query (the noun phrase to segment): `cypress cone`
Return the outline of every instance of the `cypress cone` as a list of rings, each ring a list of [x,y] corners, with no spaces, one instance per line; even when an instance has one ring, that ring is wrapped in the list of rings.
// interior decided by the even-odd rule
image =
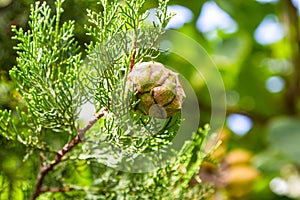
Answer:
[[[178,74],[166,68],[163,64],[156,62],[142,62],[144,63],[137,64],[128,75],[127,80],[126,86],[126,90],[131,91],[134,95],[134,101],[138,102],[134,108],[135,111],[151,117],[162,118],[168,118],[181,111],[183,101],[185,98],[185,94],[183,89],[179,81]]]

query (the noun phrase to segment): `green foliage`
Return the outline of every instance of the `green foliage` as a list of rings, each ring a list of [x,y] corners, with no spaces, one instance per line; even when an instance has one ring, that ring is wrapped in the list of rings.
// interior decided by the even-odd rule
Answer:
[[[81,196],[85,193],[87,199],[168,199],[172,198],[179,199],[191,199],[192,196],[195,199],[204,199],[213,191],[211,187],[199,183],[192,188],[190,188],[190,180],[195,178],[199,181],[196,176],[202,162],[206,157],[201,150],[206,141],[207,130],[208,126],[204,130],[199,129],[199,131],[195,133],[192,141],[187,141],[178,156],[179,157],[173,157],[167,165],[153,172],[143,173],[132,173],[119,171],[101,164],[97,160],[84,157],[78,157],[85,160],[78,160],[74,157],[61,164],[61,166],[58,170],[54,172],[55,176],[61,177],[65,181],[64,184],[76,189]],[[49,196],[49,194],[43,194],[41,198]],[[71,199],[75,196],[63,197],[67,199]],[[53,184],[53,180],[49,179],[48,181]],[[55,196],[59,198],[61,196]]]
[[[133,37],[138,40],[136,62],[154,60],[173,67],[191,83],[197,95],[201,112],[200,124],[206,124],[212,116],[211,98],[204,79],[198,76],[192,65],[178,55],[160,54],[155,40],[167,23],[166,2],[147,0],[143,6],[132,1],[127,3],[112,0],[96,2],[98,0],[68,0],[64,2],[64,12],[60,16],[59,29],[71,19],[75,21],[71,40],[77,41],[81,48],[68,58],[79,55],[81,64],[68,65],[75,71],[69,75],[70,80],[77,79],[66,84],[72,88],[62,92],[67,86],[56,88],[58,79],[52,80],[50,84],[56,93],[49,93],[51,87],[40,87],[43,83],[42,66],[50,67],[59,62],[48,56],[43,57],[43,63],[36,63],[29,66],[26,61],[35,62],[32,56],[17,62],[28,65],[29,73],[19,64],[14,70],[16,78],[22,80],[18,85],[24,87],[23,95],[38,108],[26,103],[15,89],[15,85],[8,77],[8,72],[16,63],[16,52],[12,48],[17,42],[26,47],[20,40],[11,40],[11,36],[20,32],[18,27],[15,32],[10,32],[10,26],[23,27],[23,35],[32,29],[27,24],[30,5],[34,0],[20,0],[11,2],[7,7],[0,7],[0,106],[0,149],[0,199],[18,198],[29,199],[33,189],[39,166],[38,151],[43,151],[44,161],[48,165],[56,154],[53,150],[57,150],[72,139],[77,132],[75,119],[69,123],[67,119],[56,120],[64,106],[59,103],[55,104],[61,94],[72,92],[72,105],[79,104],[89,101],[95,105],[98,112],[104,105],[110,109],[110,118],[101,118],[86,134],[85,142],[77,148],[73,148],[44,180],[44,185],[56,187],[71,186],[77,190],[55,193],[48,192],[41,195],[39,199],[92,199],[102,195],[103,199],[123,197],[128,190],[133,194],[137,193],[133,183],[129,190],[130,179],[135,177],[138,188],[147,176],[127,174],[112,169],[102,164],[108,158],[101,155],[113,147],[101,142],[105,141],[114,144],[115,150],[124,147],[129,154],[154,151],[169,144],[181,122],[173,118],[172,129],[165,135],[163,130],[154,137],[149,138],[150,132],[145,132],[144,138],[139,138],[144,132],[136,133],[135,137],[122,131],[135,121],[138,126],[139,115],[122,118],[129,108],[123,105],[127,100],[123,98],[122,81],[125,76],[131,61],[134,50]],[[227,98],[227,114],[240,113],[249,117],[253,123],[252,129],[243,136],[232,134],[227,142],[223,143],[225,149],[244,148],[252,151],[256,168],[260,170],[261,176],[254,186],[254,191],[239,199],[294,199],[299,197],[275,194],[270,188],[270,182],[274,177],[286,179],[285,172],[297,178],[297,172],[285,169],[287,165],[294,165],[299,168],[298,136],[300,103],[299,92],[299,32],[299,8],[293,0],[281,0],[269,2],[255,1],[223,0],[186,1],[172,0],[168,5],[183,6],[192,12],[193,18],[175,31],[183,33],[203,45],[221,73],[226,88]],[[215,3],[222,10],[227,13],[236,24],[236,29],[217,27],[208,32],[201,31],[197,25],[199,17],[206,12],[203,6],[207,3]],[[266,17],[284,26],[284,37],[270,44],[261,44],[256,40],[255,31]],[[34,52],[36,57],[41,50],[43,55],[55,54],[52,47],[58,46],[52,33],[44,48],[40,42],[34,43],[33,38],[45,38],[48,34],[47,28],[47,35],[37,34],[30,38],[28,34],[23,40],[29,40],[33,49],[18,49],[20,53]],[[210,63],[197,51],[179,40],[171,43],[173,48],[176,44],[188,55],[197,55],[197,62],[204,68]],[[282,91],[275,93],[270,92],[266,86],[266,81],[273,76],[281,77],[285,84]],[[143,19],[147,16],[147,9],[157,7],[158,23],[144,23]],[[47,1],[52,9],[48,22],[55,20],[49,30],[53,33],[56,22],[54,1]],[[76,119],[78,106],[66,109],[66,116]],[[166,124],[144,118],[151,126],[153,131]],[[189,188],[186,193],[197,193],[202,184]],[[111,126],[118,115],[118,125],[123,125],[121,130]],[[53,100],[46,106],[42,100],[46,97]],[[223,188],[217,195],[229,196]],[[40,94],[43,89],[46,95],[32,96],[30,92]],[[40,79],[23,78],[26,74]],[[193,122],[195,116],[191,116],[186,122]],[[209,19],[210,26],[217,18],[217,14],[213,20]],[[110,106],[111,98],[117,106]],[[154,186],[146,185],[153,192]],[[161,186],[157,186],[159,191],[164,191]],[[52,60],[52,64],[48,64],[47,59]],[[273,31],[270,36],[278,35]],[[133,143],[134,151],[129,148]],[[108,85],[114,89],[107,90]],[[38,29],[43,28],[37,23]],[[66,80],[64,76],[59,80]],[[61,62],[63,57],[58,56]]]
[[[103,10],[100,14],[94,11],[88,10],[91,26],[86,26],[88,34],[94,39],[87,47],[88,56],[84,62],[84,66],[79,75],[79,84],[82,90],[82,95],[85,100],[90,102],[95,105],[97,112],[103,107],[107,107],[110,113],[104,120],[102,127],[98,127],[95,132],[86,134],[85,140],[92,141],[92,144],[88,143],[83,145],[89,153],[100,160],[103,159],[97,153],[100,147],[103,151],[118,151],[122,148],[121,154],[125,154],[129,160],[137,154],[153,149],[157,149],[168,144],[178,130],[180,123],[180,114],[167,121],[165,121],[136,114],[130,112],[135,103],[131,103],[131,97],[125,92],[126,78],[130,65],[150,59],[154,59],[160,54],[159,49],[159,37],[164,33],[164,27],[170,19],[171,15],[166,13],[166,1],[160,1],[156,14],[159,23],[153,24],[147,24],[146,19],[150,12],[143,10],[144,1],[125,1],[123,5],[116,2],[100,1]],[[115,159],[121,161],[122,155],[116,155]],[[103,140],[110,141],[110,146],[103,142]]]
[[[0,54],[0,63],[1,61],[0,71],[1,75],[4,75],[7,79],[8,77],[7,71],[11,69],[16,63],[16,53],[13,49],[12,46],[16,45],[16,41],[11,40],[11,36],[14,34],[11,31],[11,25],[15,25],[24,26],[27,22],[29,11],[30,4],[31,4],[35,1],[33,0],[23,0],[21,1],[1,1],[5,3],[4,4],[8,3],[10,4],[5,7],[1,7],[4,5],[0,2],[0,16],[1,14],[0,23],[1,30],[0,33],[0,41],[1,45]]]
[[[16,48],[18,51],[18,67],[13,68],[9,73],[17,85],[19,91],[26,102],[28,110],[34,117],[37,130],[44,128],[54,130],[58,132],[65,131],[71,133],[74,131],[73,117],[73,105],[74,102],[72,98],[73,83],[76,77],[77,69],[81,62],[80,54],[77,54],[78,48],[73,38],[74,22],[65,22],[60,29],[60,16],[63,11],[61,7],[62,2],[58,1],[57,4],[56,17],[52,17],[50,8],[45,3],[41,6],[37,3],[31,7],[31,12],[29,25],[30,30],[25,32],[21,29],[17,30],[15,26],[12,31],[16,33],[15,40],[21,41]]]
[[[83,74],[84,87],[88,86],[97,91],[88,91],[89,94],[95,94],[95,100],[110,109],[111,109],[112,96],[118,94],[117,87],[122,87],[121,80],[125,81],[124,77],[124,73],[126,74],[134,53],[134,62],[136,63],[155,58],[159,55],[158,46],[158,37],[163,33],[163,29],[170,19],[171,15],[166,13],[166,5],[167,1],[160,1],[156,16],[160,22],[153,27],[146,24],[145,21],[150,12],[143,12],[143,6],[146,1],[125,1],[126,6],[118,3],[115,1],[111,2],[105,1],[100,1],[104,12],[98,13],[94,11],[88,10],[89,22],[93,25],[86,26],[87,34],[91,36],[93,40],[87,47],[88,59],[86,68]],[[97,111],[102,107],[97,106]],[[95,89],[91,87],[96,86]]]
[[[156,14],[158,23],[147,24],[146,18],[150,12],[144,10],[145,1],[126,0],[122,2],[99,1],[101,12],[87,10],[90,26],[86,26],[87,33],[93,40],[86,46],[87,58],[84,60],[74,36],[75,21],[62,22],[60,17],[63,13],[62,0],[57,0],[55,13],[47,3],[37,2],[31,6],[28,31],[13,26],[14,37],[19,43],[15,48],[17,52],[17,65],[10,71],[10,75],[25,103],[25,108],[21,106],[14,111],[0,110],[0,135],[13,144],[22,144],[26,150],[23,162],[28,164],[24,173],[31,171],[39,174],[26,180],[20,179],[10,180],[5,173],[0,173],[1,185],[1,199],[13,197],[20,199],[26,199],[33,194],[32,198],[47,199],[148,199],[177,199],[204,198],[211,190],[199,182],[192,190],[189,183],[197,174],[206,154],[201,151],[207,135],[208,127],[195,133],[190,141],[186,142],[180,152],[166,150],[170,155],[167,164],[152,172],[144,173],[130,173],[111,168],[106,156],[115,151],[115,165],[125,164],[124,169],[129,170],[143,157],[143,153],[152,153],[151,161],[162,161],[165,154],[155,153],[159,150],[164,152],[180,127],[180,115],[161,121],[129,112],[132,105],[128,105],[124,88],[127,74],[134,63],[155,59],[160,53],[158,41],[172,15],[167,14],[167,1],[160,0]],[[94,103],[97,111],[106,106],[108,113],[84,132],[79,127],[83,125],[77,118],[82,105],[88,102]],[[78,138],[78,133],[85,134],[85,138]],[[147,163],[141,163],[141,167],[146,167]],[[123,155],[117,154],[121,148]],[[78,144],[80,139],[84,140],[82,144]]]
[[[20,143],[26,146],[31,147],[29,146],[40,149],[44,148],[42,143],[40,143],[37,137],[34,133],[38,133],[35,126],[31,121],[31,116],[26,115],[24,112],[19,111],[17,108],[18,116],[22,121],[21,124],[18,120],[13,117],[12,118],[12,113],[11,111],[3,110],[5,111],[0,111],[0,123],[1,135],[5,137],[6,139],[15,141]]]

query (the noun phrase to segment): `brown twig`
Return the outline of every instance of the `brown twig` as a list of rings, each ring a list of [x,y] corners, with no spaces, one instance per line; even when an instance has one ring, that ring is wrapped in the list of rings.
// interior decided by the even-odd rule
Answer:
[[[129,72],[131,72],[133,68],[135,63],[136,53],[137,44],[136,40],[134,40],[133,45],[133,53],[132,58],[130,62],[130,65]]]
[[[74,188],[68,187],[63,187],[61,188],[42,188],[40,189],[40,193],[50,192],[54,193],[59,192],[66,192],[74,190]]]
[[[54,167],[62,161],[64,156],[69,152],[71,151],[73,147],[74,147],[81,142],[81,139],[88,130],[102,117],[103,117],[107,110],[108,109],[104,108],[96,115],[94,119],[90,120],[88,124],[82,129],[78,129],[78,135],[72,140],[68,143],[64,145],[62,149],[58,151],[54,159],[52,160],[50,165],[46,166],[41,162],[43,162],[43,158],[41,154],[40,155],[41,164],[40,165],[40,171],[36,181],[34,193],[32,195],[31,199],[33,200],[37,198],[41,193],[45,192],[42,188],[42,184],[46,175],[48,174],[48,172],[52,171]]]

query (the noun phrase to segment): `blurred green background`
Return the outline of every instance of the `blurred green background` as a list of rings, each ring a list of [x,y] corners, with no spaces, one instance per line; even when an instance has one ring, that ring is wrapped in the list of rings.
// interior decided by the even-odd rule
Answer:
[[[300,0],[217,0],[213,1],[199,0],[171,0],[169,10],[177,14],[171,21],[167,28],[182,32],[202,45],[214,62],[222,75],[226,91],[227,118],[221,136],[223,143],[212,157],[220,162],[220,168],[207,163],[203,165],[200,174],[204,181],[213,182],[218,189],[213,199],[300,199],[300,98],[300,29],[299,24]],[[22,101],[9,77],[8,72],[16,63],[16,52],[12,49],[17,43],[12,40],[11,25],[27,29],[27,25],[30,5],[34,0],[0,0],[0,109],[15,109],[17,104],[22,106]],[[63,20],[71,19],[76,21],[75,35],[84,52],[84,44],[89,42],[89,38],[85,35],[84,26],[87,21],[86,12],[87,8],[94,10],[99,9],[95,0],[65,0]],[[8,142],[4,138],[0,138],[1,149],[0,154],[0,173],[11,179],[19,180],[23,174],[14,171],[27,167],[21,162],[25,153],[24,149]],[[209,94],[205,85],[190,72],[188,79],[194,87],[198,97],[201,113],[201,124],[208,122],[211,115],[211,108]],[[187,62],[176,57],[169,56],[163,57],[159,60],[171,66],[179,65],[189,69]],[[145,9],[156,7],[157,1],[147,0]],[[49,4],[54,5],[54,1],[47,0]]]

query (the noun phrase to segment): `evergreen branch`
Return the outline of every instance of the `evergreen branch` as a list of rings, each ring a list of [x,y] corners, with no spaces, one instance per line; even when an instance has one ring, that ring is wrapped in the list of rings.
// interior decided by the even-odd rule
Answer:
[[[82,129],[78,129],[78,134],[75,138],[65,145],[62,149],[58,151],[54,159],[52,160],[50,165],[46,166],[45,166],[41,163],[40,166],[40,171],[36,181],[34,192],[31,198],[33,200],[37,198],[43,191],[42,186],[44,179],[49,172],[53,170],[54,167],[58,164],[63,161],[63,157],[69,152],[78,144],[81,142],[81,137],[83,137],[86,132],[102,117],[104,116],[108,109],[104,108],[96,115],[94,119],[90,120],[86,126]],[[41,162],[42,162],[43,159],[41,155],[40,156]]]
[[[102,108],[104,109],[101,109],[99,113],[96,115],[94,119],[90,120],[86,126],[82,129],[79,129],[78,132],[79,137],[83,137],[86,132],[102,117],[104,116],[108,109],[106,108]]]
[[[75,25],[74,21],[70,21],[64,22],[60,28],[60,17],[63,11],[62,6],[63,0],[57,0],[56,4],[57,10],[53,16],[50,6],[45,3],[36,2],[31,8],[30,20],[28,23],[30,30],[24,31],[13,26],[12,30],[16,35],[12,38],[20,42],[15,48],[18,54],[17,65],[10,72],[11,77],[17,86],[17,89],[25,101],[29,114],[32,115],[32,122],[42,128],[51,129],[57,132],[63,132],[74,133],[70,127],[74,126],[72,119],[74,119],[73,107],[80,106],[73,97],[73,90],[77,75],[78,68],[81,64],[81,55],[79,52],[79,47],[74,39],[74,29]]]

